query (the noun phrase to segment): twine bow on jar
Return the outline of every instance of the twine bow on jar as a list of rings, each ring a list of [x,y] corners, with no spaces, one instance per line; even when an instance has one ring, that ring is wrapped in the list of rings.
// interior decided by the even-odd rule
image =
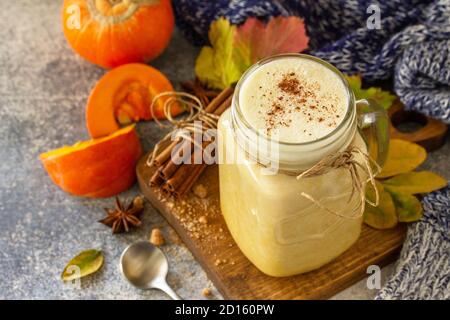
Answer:
[[[356,146],[351,145],[346,150],[328,155],[314,165],[310,168],[295,176],[297,180],[304,178],[317,176],[325,174],[332,170],[342,168],[348,170],[351,178],[352,190],[348,200],[349,203],[356,192],[359,197],[360,214],[353,216],[344,215],[325,206],[319,201],[306,192],[301,192],[301,195],[311,201],[322,209],[330,213],[343,218],[358,219],[363,215],[365,204],[366,202],[373,206],[378,206],[379,200],[379,193],[375,181],[375,177],[381,170],[380,166],[366,153]],[[364,174],[368,176],[368,179],[364,182],[370,182],[371,185],[374,191],[375,201],[371,201],[365,197],[365,189],[358,169],[361,169]],[[362,165],[355,157],[356,155],[360,155],[363,161]],[[372,164],[376,170],[375,173],[372,168]]]

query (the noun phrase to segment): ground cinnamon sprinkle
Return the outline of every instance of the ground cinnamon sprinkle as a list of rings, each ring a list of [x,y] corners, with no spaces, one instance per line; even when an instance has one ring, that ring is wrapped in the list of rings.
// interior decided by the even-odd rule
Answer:
[[[283,117],[282,117],[285,113],[286,111],[281,104],[277,102],[273,102],[272,105],[271,109],[268,110],[266,114],[266,128],[267,134],[270,134],[270,131],[276,126],[281,124],[287,126],[286,122],[283,121]]]
[[[302,113],[309,122],[325,123],[328,125],[330,118],[339,118],[339,116],[335,116],[336,108],[332,103],[330,106],[322,105],[324,99],[333,101],[337,100],[337,96],[327,95],[326,97],[318,96],[316,92],[320,90],[320,82],[303,81],[302,77],[293,72],[282,74],[277,86],[282,91],[270,100],[271,106],[264,115],[267,135],[270,135],[273,130],[280,127],[290,127],[293,120],[285,116],[298,112]],[[336,121],[331,121],[330,126],[336,123]],[[265,92],[271,94],[273,92]]]
[[[288,93],[289,94],[295,95],[299,94],[302,87],[299,80],[298,79],[294,77],[296,73],[290,73],[289,75],[285,75],[282,80],[278,83],[278,87],[284,92]]]

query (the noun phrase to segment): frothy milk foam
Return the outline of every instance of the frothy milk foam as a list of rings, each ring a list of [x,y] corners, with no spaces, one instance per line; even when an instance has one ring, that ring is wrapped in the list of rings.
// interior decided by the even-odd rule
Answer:
[[[261,66],[250,74],[244,82],[240,90],[239,103],[244,117],[253,128],[263,131],[266,135],[271,136],[276,131],[279,141],[294,143],[299,143],[313,141],[325,136],[334,130],[343,120],[347,110],[349,98],[344,84],[337,74],[319,63],[312,60],[295,57],[288,57],[269,62]]]

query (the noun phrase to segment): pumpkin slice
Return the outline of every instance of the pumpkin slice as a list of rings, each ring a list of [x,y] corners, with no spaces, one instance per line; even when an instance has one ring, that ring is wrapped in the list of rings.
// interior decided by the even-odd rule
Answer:
[[[162,92],[173,91],[173,87],[169,80],[160,72],[156,69],[150,66],[143,64],[134,63],[121,66],[106,73],[98,82],[92,91],[87,103],[86,112],[86,120],[89,133],[92,138],[96,138],[108,135],[119,129],[121,125],[126,125],[141,120],[151,120],[150,104],[155,95]],[[164,117],[163,106],[167,98],[162,98],[157,101],[155,108],[155,116],[159,119]],[[171,109],[171,113],[174,117],[183,110],[175,103]]]
[[[90,197],[109,197],[124,191],[133,185],[136,179],[135,168],[137,162],[142,153],[141,145],[133,124],[115,132],[111,135],[103,138],[80,142],[72,146],[67,146],[41,154],[40,158],[46,170],[55,184],[65,191],[74,195]]]

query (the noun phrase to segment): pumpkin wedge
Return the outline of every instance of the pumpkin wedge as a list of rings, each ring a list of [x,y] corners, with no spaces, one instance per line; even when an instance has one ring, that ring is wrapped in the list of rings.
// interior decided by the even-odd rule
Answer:
[[[154,96],[162,92],[173,91],[173,87],[169,80],[158,70],[150,66],[143,64],[134,63],[124,65],[114,69],[105,74],[97,83],[93,89],[88,100],[86,108],[86,122],[89,133],[92,138],[96,138],[108,135],[119,129],[121,125],[126,125],[141,120],[151,120],[150,106]],[[167,98],[162,98],[158,100],[154,110],[157,118],[164,118],[163,106]],[[173,104],[171,108],[171,114],[174,116],[183,111],[178,104]]]
[[[115,132],[111,135],[103,138],[80,142],[72,146],[67,146],[41,154],[40,158],[46,170],[55,184],[65,191],[74,195],[90,197],[96,198],[101,197],[109,197],[124,191],[133,185],[136,179],[135,170],[135,166],[142,153],[142,148],[133,124]]]

